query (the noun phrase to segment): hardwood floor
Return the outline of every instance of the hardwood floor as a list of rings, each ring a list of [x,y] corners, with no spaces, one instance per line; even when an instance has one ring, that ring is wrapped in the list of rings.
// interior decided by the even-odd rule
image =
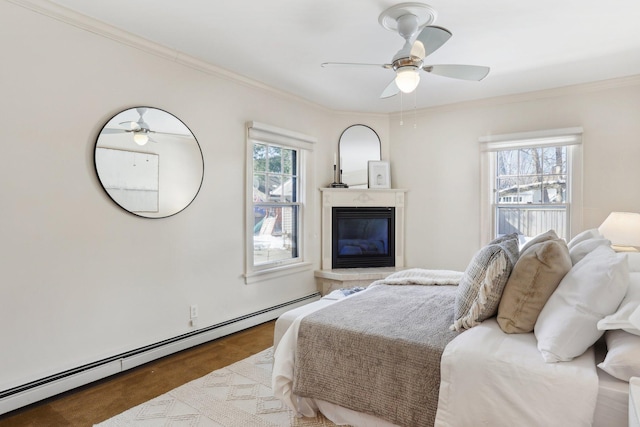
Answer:
[[[252,328],[191,348],[119,374],[1,416],[0,427],[29,426],[91,426],[186,383],[272,346],[275,321],[271,321]]]

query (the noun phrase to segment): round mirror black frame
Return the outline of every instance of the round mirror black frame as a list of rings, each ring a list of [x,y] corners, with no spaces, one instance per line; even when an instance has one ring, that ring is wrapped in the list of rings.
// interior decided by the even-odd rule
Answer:
[[[156,219],[173,216],[187,208],[199,194],[204,178],[204,161],[201,148],[193,133],[180,119],[166,111],[152,107],[134,107],[119,112],[107,120],[97,137],[94,149],[94,165],[99,182],[111,200],[124,210],[139,217]]]

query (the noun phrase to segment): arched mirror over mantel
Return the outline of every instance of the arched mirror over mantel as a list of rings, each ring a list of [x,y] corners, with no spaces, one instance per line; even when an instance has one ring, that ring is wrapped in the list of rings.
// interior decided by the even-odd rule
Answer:
[[[348,184],[349,188],[367,188],[368,184],[368,161],[373,160],[378,162],[381,158],[381,143],[378,135],[373,129],[368,126],[360,124],[356,124],[349,127],[343,131],[339,140],[339,145],[340,167],[342,171],[342,182]]]
[[[190,129],[179,119],[166,111],[150,107],[135,107],[120,112],[107,121],[97,138],[94,154],[95,167],[100,183],[113,201],[128,212],[146,218],[162,218],[174,215],[185,209],[195,199],[202,185],[204,170],[203,156],[199,144]]]

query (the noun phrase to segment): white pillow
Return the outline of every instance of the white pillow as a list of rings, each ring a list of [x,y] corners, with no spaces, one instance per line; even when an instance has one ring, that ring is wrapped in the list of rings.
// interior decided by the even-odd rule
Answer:
[[[617,309],[625,295],[629,284],[628,262],[625,255],[616,253],[609,246],[598,246],[574,266],[564,277],[541,311],[534,328],[534,332],[538,342],[538,348],[546,362],[568,361],[582,354],[602,336],[603,332],[597,329],[597,322]]]
[[[619,307],[616,312],[607,316],[598,322],[597,326],[599,330],[609,330],[622,329],[634,335],[640,335],[640,329],[631,324],[630,318],[633,313],[640,310],[640,272],[629,272],[630,280],[629,287]]]
[[[640,252],[626,252],[628,259],[630,272],[640,272]]]
[[[569,249],[570,249],[578,243],[593,238],[601,238],[603,237],[599,232],[597,228],[592,228],[594,229],[589,229],[582,232],[575,236],[569,241],[567,245]]]
[[[573,245],[569,252],[572,263],[574,265],[578,262],[597,247],[603,245],[607,246],[611,246],[611,241],[607,239],[603,238],[589,238],[591,239],[584,240]]]
[[[640,376],[640,336],[632,335],[620,330],[606,331],[605,338],[607,346],[607,354],[603,362],[597,365],[600,368],[609,374],[621,380],[628,382],[631,377]]]

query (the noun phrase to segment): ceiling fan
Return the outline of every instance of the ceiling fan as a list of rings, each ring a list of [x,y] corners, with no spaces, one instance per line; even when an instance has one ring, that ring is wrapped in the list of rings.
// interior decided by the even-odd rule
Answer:
[[[324,67],[333,66],[371,66],[391,69],[396,72],[396,76],[383,91],[380,98],[392,97],[400,92],[410,93],[418,86],[420,79],[420,70],[437,75],[466,80],[479,81],[487,76],[490,69],[485,66],[450,64],[430,65],[424,64],[424,59],[443,45],[453,35],[450,31],[442,27],[429,25],[435,21],[436,11],[430,6],[423,3],[400,3],[385,10],[379,17],[379,22],[384,28],[396,32],[405,39],[405,43],[388,64],[374,64],[327,62],[320,64]]]
[[[139,119],[136,121],[127,121],[119,123],[122,129],[108,128],[103,129],[102,133],[119,133],[128,132],[133,134],[133,141],[142,146],[146,144],[148,141],[157,142],[149,137],[149,133],[153,132],[145,121],[143,117],[147,110],[147,107],[139,107],[135,109],[139,115]]]
[[[145,145],[149,141],[156,143],[159,142],[151,138],[150,134],[154,133],[159,135],[161,134],[174,136],[178,137],[189,138],[191,135],[174,133],[153,131],[145,121],[143,116],[147,112],[148,108],[146,107],[137,107],[136,110],[139,116],[138,121],[128,121],[120,122],[119,125],[123,128],[104,128],[102,132],[105,133],[132,133],[134,142],[141,146]]]

